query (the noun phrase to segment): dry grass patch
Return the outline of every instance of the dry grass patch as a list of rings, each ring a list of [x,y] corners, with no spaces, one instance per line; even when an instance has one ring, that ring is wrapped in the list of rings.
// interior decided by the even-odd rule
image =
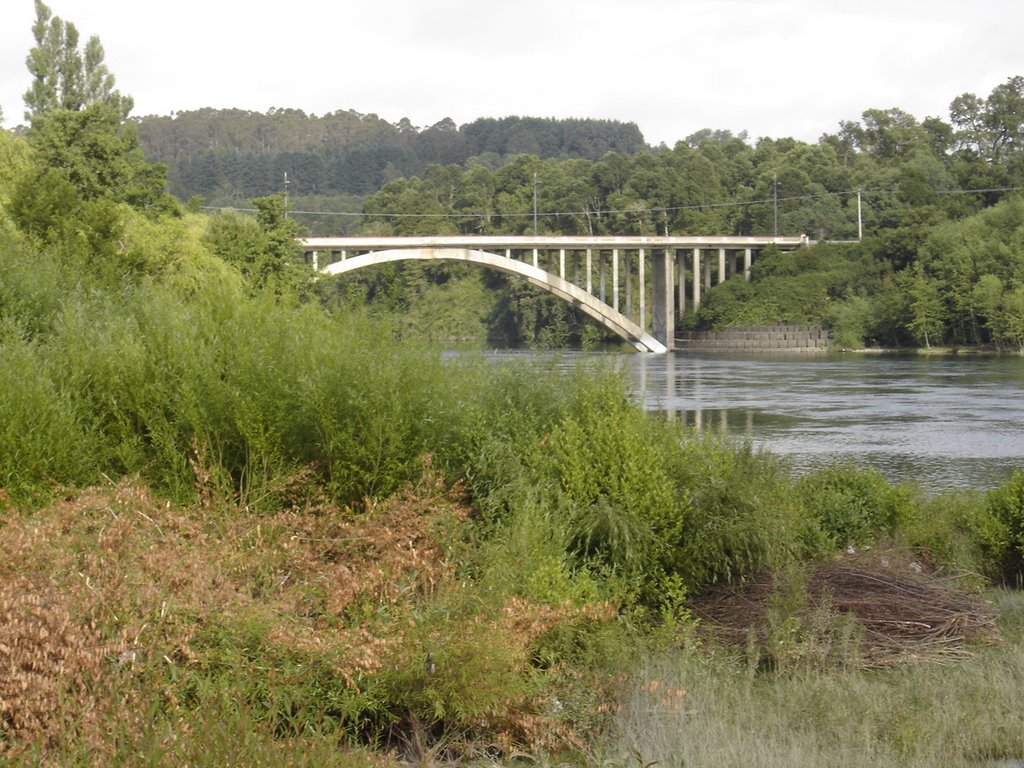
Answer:
[[[497,599],[485,605],[470,587],[455,578],[463,528],[470,511],[458,489],[450,493],[429,471],[419,483],[358,513],[321,502],[268,515],[202,504],[185,509],[161,500],[133,481],[87,489],[36,513],[8,518],[0,545],[0,653],[1,745],[45,748],[70,713],[78,740],[99,756],[115,748],[105,731],[120,707],[130,706],[140,717],[124,727],[139,734],[151,727],[145,712],[158,711],[171,722],[188,723],[199,700],[192,693],[219,676],[258,676],[257,689],[288,685],[311,714],[320,690],[336,701],[378,706],[378,726],[393,717],[396,729],[429,720],[449,737],[461,729],[468,739],[486,733],[502,744],[572,739],[545,703],[532,700],[538,689],[532,655],[536,641],[560,623],[608,620],[608,607],[543,606],[524,599]],[[436,674],[424,669],[425,653],[436,659]],[[326,715],[348,723],[344,711]],[[180,738],[194,727],[180,724]]]
[[[90,694],[97,681],[108,673],[111,660],[119,660],[124,651],[123,638],[105,639],[90,621],[77,615],[71,599],[42,575],[21,574],[0,581],[0,754],[16,754],[40,736],[44,745],[51,743],[64,726],[62,715],[68,703],[73,703],[79,725],[84,728],[95,727],[102,716]]]
[[[864,667],[882,667],[908,660],[963,657],[969,655],[971,646],[998,641],[995,608],[978,591],[970,589],[963,578],[944,578],[905,553],[892,548],[855,553],[803,570],[758,577],[737,585],[723,585],[710,589],[693,605],[705,635],[754,654],[777,669],[797,664],[820,668],[836,662]]]

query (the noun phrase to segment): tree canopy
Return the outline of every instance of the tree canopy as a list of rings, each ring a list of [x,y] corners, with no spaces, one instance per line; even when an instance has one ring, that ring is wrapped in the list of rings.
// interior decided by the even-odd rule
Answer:
[[[121,95],[114,87],[115,79],[104,62],[105,52],[98,36],[90,36],[81,50],[79,32],[74,24],[53,15],[51,9],[40,0],[35,0],[36,19],[32,29],[36,44],[29,52],[26,63],[33,80],[30,88],[24,95],[26,120],[56,109],[78,110],[95,103],[103,103],[112,106],[122,121],[127,118],[133,106],[133,98]]]

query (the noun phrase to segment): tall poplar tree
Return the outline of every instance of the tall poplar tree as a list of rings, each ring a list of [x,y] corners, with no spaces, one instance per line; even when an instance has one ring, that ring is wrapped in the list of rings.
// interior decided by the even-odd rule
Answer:
[[[40,0],[35,0],[36,19],[32,29],[36,44],[29,52],[26,64],[33,78],[32,85],[24,95],[26,120],[30,120],[48,111],[56,109],[80,110],[92,104],[103,103],[114,108],[122,121],[126,119],[134,105],[132,97],[122,95],[114,88],[115,80],[104,63],[104,50],[97,35],[89,37],[83,52],[79,47],[80,35],[74,24],[53,15],[51,9]]]
[[[22,232],[44,245],[56,248],[73,264],[103,280],[118,281],[128,275],[140,274],[147,266],[132,256],[123,236],[133,210],[153,218],[176,211],[176,202],[166,194],[166,166],[146,162],[140,147],[135,124],[125,121],[133,101],[113,89],[114,79],[103,62],[103,49],[95,35],[81,51],[76,26],[55,16],[41,0],[36,0],[35,42],[26,62],[34,81],[25,95],[26,117],[32,122],[26,135],[33,159],[14,185],[7,210],[11,219]]]

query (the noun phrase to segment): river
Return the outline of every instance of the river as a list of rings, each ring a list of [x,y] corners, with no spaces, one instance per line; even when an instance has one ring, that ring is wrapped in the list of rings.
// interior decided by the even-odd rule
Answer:
[[[875,468],[892,481],[914,481],[931,492],[953,488],[989,488],[1001,482],[1016,468],[1024,468],[1024,357],[888,355],[849,354],[808,357],[756,356],[729,357],[681,353],[666,354],[546,353],[497,353],[499,355],[556,355],[568,365],[591,359],[610,358],[627,369],[634,391],[645,407],[700,428],[726,432],[785,458],[797,474],[836,462],[850,462]]]

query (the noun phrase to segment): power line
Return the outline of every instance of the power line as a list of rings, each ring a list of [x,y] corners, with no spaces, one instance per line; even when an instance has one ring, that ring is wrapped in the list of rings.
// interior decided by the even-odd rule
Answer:
[[[455,219],[472,219],[498,217],[503,219],[522,218],[551,218],[567,216],[596,216],[622,214],[665,213],[681,211],[696,211],[721,208],[731,208],[834,197],[845,197],[856,198],[859,190],[850,190],[773,198],[765,198],[740,201],[673,206],[620,209],[602,209],[570,211],[538,211],[521,213],[469,212],[407,213],[291,210],[290,213],[296,215],[370,218],[374,217],[398,219],[427,219],[432,218]],[[936,190],[937,195],[950,195],[1021,191],[1023,186],[1012,186],[958,190]],[[202,206],[202,210],[223,211],[256,212],[255,208],[223,206]],[[898,194],[899,190],[861,189],[860,194],[881,196]]]

